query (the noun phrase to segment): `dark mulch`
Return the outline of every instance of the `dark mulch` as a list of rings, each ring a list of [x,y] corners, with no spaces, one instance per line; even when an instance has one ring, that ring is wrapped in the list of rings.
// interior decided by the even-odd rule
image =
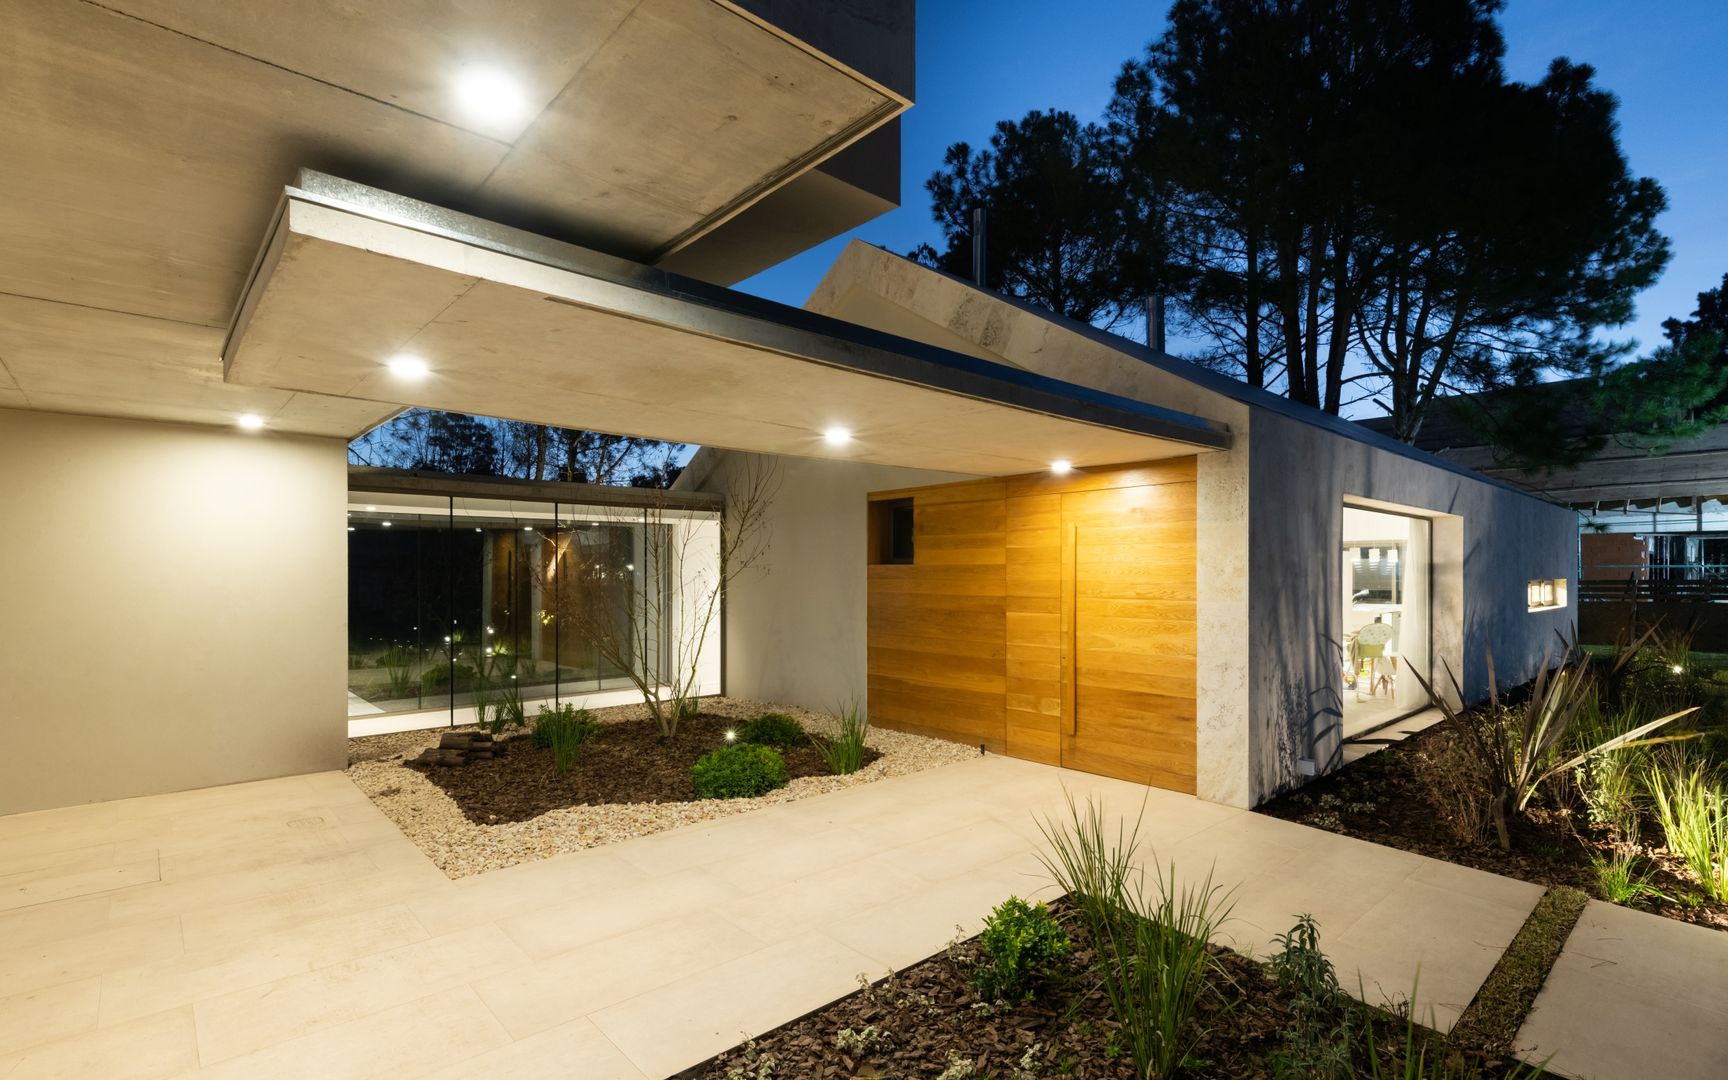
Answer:
[[[566,776],[556,772],[550,751],[534,747],[524,734],[504,740],[502,753],[493,761],[457,767],[414,765],[449,795],[469,820],[479,824],[525,821],[554,809],[583,805],[695,801],[697,797],[691,780],[690,767],[702,756],[725,743],[725,731],[738,727],[739,720],[705,713],[681,723],[675,737],[664,740],[650,720],[602,723],[583,745],[578,766]],[[809,745],[782,749],[789,780],[829,773],[818,751]],[[866,750],[865,764],[880,756],[875,750]]]
[[[1533,806],[1529,814],[1508,819],[1511,851],[1501,851],[1496,842],[1468,843],[1446,830],[1417,770],[1428,767],[1423,754],[1436,740],[1446,738],[1450,721],[1444,721],[1259,806],[1258,812],[1404,850],[1546,886],[1571,886],[1601,898],[1590,860],[1591,855],[1611,856],[1613,848],[1606,834],[1592,830],[1585,817],[1564,806]],[[1691,896],[1692,904],[1650,896],[1638,902],[1640,909],[1689,922],[1728,930],[1728,907],[1703,898],[1696,881],[1684,875],[1680,862],[1655,847],[1661,843],[1660,829],[1646,822],[1644,868],[1653,872],[1649,883],[1668,897]]]
[[[979,953],[976,937],[677,1075],[676,1080],[725,1080],[729,1076],[789,1078],[935,1078],[961,1060],[971,1060],[975,1077],[1059,1076],[1085,1080],[1127,1080],[1135,1075],[1131,1060],[1118,1047],[1116,1025],[1107,999],[1090,969],[1095,957],[1065,898],[1053,904],[1076,946],[1062,970],[1031,1002],[987,1008],[970,982]],[[1205,1080],[1272,1077],[1272,1057],[1297,1019],[1290,1003],[1261,964],[1224,949],[1213,950],[1220,967],[1205,998],[1195,1030],[1202,1031],[1187,1078]],[[1362,1028],[1372,1022],[1382,1055],[1404,1046],[1405,1021],[1352,1006],[1355,1055],[1365,1067],[1368,1051]],[[1461,1076],[1500,1076],[1502,1066],[1460,1053]],[[863,1032],[870,1027],[877,1033],[870,1049],[847,1052],[837,1044],[841,1031]]]

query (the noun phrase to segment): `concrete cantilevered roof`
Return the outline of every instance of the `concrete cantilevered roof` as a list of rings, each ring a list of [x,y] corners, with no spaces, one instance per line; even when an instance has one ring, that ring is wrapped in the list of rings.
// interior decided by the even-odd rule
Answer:
[[[838,457],[983,475],[1024,474],[1063,458],[1081,467],[1170,456],[1229,446],[1230,431],[1219,423],[829,319],[319,174],[307,174],[285,193],[223,351],[228,381],[402,405],[422,406],[766,453]],[[392,374],[386,362],[404,352],[422,359],[432,372],[419,380]],[[821,436],[833,425],[855,433],[846,446],[829,447]]]

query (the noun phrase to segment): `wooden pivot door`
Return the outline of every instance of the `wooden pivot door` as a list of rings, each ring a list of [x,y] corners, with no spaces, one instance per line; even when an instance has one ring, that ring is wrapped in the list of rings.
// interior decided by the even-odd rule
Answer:
[[[1195,792],[1196,610],[1195,486],[1192,481],[1062,493],[1061,498],[1061,569],[1062,673],[1059,748],[1060,765],[1187,793]]]

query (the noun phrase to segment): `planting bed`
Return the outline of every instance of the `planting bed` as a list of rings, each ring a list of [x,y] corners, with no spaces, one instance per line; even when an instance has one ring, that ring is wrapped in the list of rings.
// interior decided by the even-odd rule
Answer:
[[[689,768],[700,755],[724,743],[724,731],[766,711],[789,713],[809,731],[833,733],[835,720],[807,710],[713,697],[702,702],[702,716],[685,723],[676,738],[663,746],[642,705],[595,710],[599,729],[584,743],[576,770],[561,776],[553,768],[549,751],[533,747],[524,731],[508,736],[497,759],[456,767],[411,765],[408,760],[436,744],[449,728],[349,739],[349,776],[449,877],[456,878],[739,813],[967,759],[977,754],[976,748],[898,732],[871,729],[864,768],[849,775],[829,775],[811,746],[784,750],[789,784],[755,798],[696,800]]]
[[[1074,946],[1033,1000],[1007,1005],[986,1003],[973,987],[972,976],[982,954],[978,936],[954,943],[948,950],[681,1073],[676,1080],[756,1080],[837,1077],[1026,1080],[1048,1077],[1125,1080],[1135,1076],[1133,1064],[1121,1048],[1111,1004],[1092,969],[1095,959],[1084,925],[1064,898],[1053,905]],[[1275,1070],[1275,1057],[1286,1051],[1286,1034],[1303,1023],[1290,993],[1280,988],[1266,965],[1214,946],[1214,970],[1190,1030],[1198,1033],[1184,1080],[1317,1075],[1297,1063]],[[1501,1077],[1517,1066],[1444,1045],[1441,1037],[1394,1016],[1341,1000],[1319,1024],[1350,1031],[1348,1076],[1405,1075],[1392,1061],[1404,1053],[1408,1034],[1433,1057],[1450,1058],[1457,1077]],[[1378,1058],[1383,1072],[1375,1073],[1369,1058]],[[1367,1030],[1372,1025],[1375,1051],[1370,1051]]]
[[[1452,720],[1446,720],[1260,806],[1259,812],[1442,860],[1549,886],[1574,886],[1602,899],[1615,900],[1603,893],[1591,858],[1610,859],[1615,849],[1606,833],[1592,827],[1583,811],[1552,797],[1523,816],[1508,815],[1511,851],[1502,851],[1492,839],[1466,840],[1446,826],[1447,808],[1433,795],[1441,773],[1449,767],[1445,759],[1446,742],[1453,737]],[[1628,904],[1664,916],[1728,930],[1728,906],[1708,899],[1677,857],[1662,848],[1662,831],[1653,821],[1642,821],[1638,856],[1650,890]]]
[[[565,776],[555,770],[551,751],[533,746],[524,733],[502,740],[497,759],[462,767],[415,766],[453,800],[469,821],[484,825],[524,821],[558,808],[615,803],[662,803],[695,801],[690,767],[705,754],[726,742],[725,734],[738,726],[738,719],[710,712],[682,722],[673,738],[663,741],[653,720],[625,720],[601,725],[583,745],[578,766]],[[781,749],[789,779],[829,776],[823,758],[812,744]],[[866,750],[866,766],[880,757],[880,751]]]

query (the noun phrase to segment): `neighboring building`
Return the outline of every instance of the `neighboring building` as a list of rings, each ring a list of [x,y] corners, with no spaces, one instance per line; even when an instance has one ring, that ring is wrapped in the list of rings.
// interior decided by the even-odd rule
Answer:
[[[9,14],[0,91],[0,507],[0,679],[9,752],[0,760],[0,813],[342,767],[349,730],[459,722],[506,678],[522,697],[597,703],[619,694],[619,670],[551,611],[614,612],[641,636],[624,663],[663,664],[690,634],[690,584],[711,573],[725,494],[752,455],[773,460],[780,482],[766,573],[740,579],[696,686],[823,707],[864,696],[874,721],[1248,805],[1339,761],[1341,740],[1421,704],[1411,670],[1458,671],[1467,698],[1482,695],[1489,647],[1504,678],[1531,672],[1571,618],[1573,518],[1552,504],[1339,421],[855,243],[802,311],[723,287],[891,206],[899,196],[896,118],[912,98],[912,4],[689,0],[551,6],[519,24],[289,1],[263,21],[211,6],[142,11],[31,0]],[[410,405],[703,444],[681,491],[659,497],[587,488],[349,472],[345,442]],[[658,616],[617,604],[608,581],[646,586]],[[475,71],[462,46],[478,40],[501,70]],[[671,539],[677,568],[650,557]]]
[[[1660,616],[1675,626],[1697,626],[1699,645],[1728,649],[1728,619],[1698,602],[1728,600],[1728,425],[1659,446],[1635,436],[1615,435],[1587,461],[1574,468],[1526,469],[1504,464],[1502,452],[1488,443],[1474,417],[1494,405],[1494,394],[1468,399],[1439,399],[1418,433],[1415,446],[1570,507],[1576,512],[1581,638],[1590,643],[1611,643],[1635,617],[1645,620]],[[1554,381],[1519,393],[1536,394],[1553,418],[1553,430],[1559,437],[1575,437],[1584,429],[1579,398],[1591,388],[1588,379]],[[1376,417],[1363,425],[1385,433],[1390,423]]]

